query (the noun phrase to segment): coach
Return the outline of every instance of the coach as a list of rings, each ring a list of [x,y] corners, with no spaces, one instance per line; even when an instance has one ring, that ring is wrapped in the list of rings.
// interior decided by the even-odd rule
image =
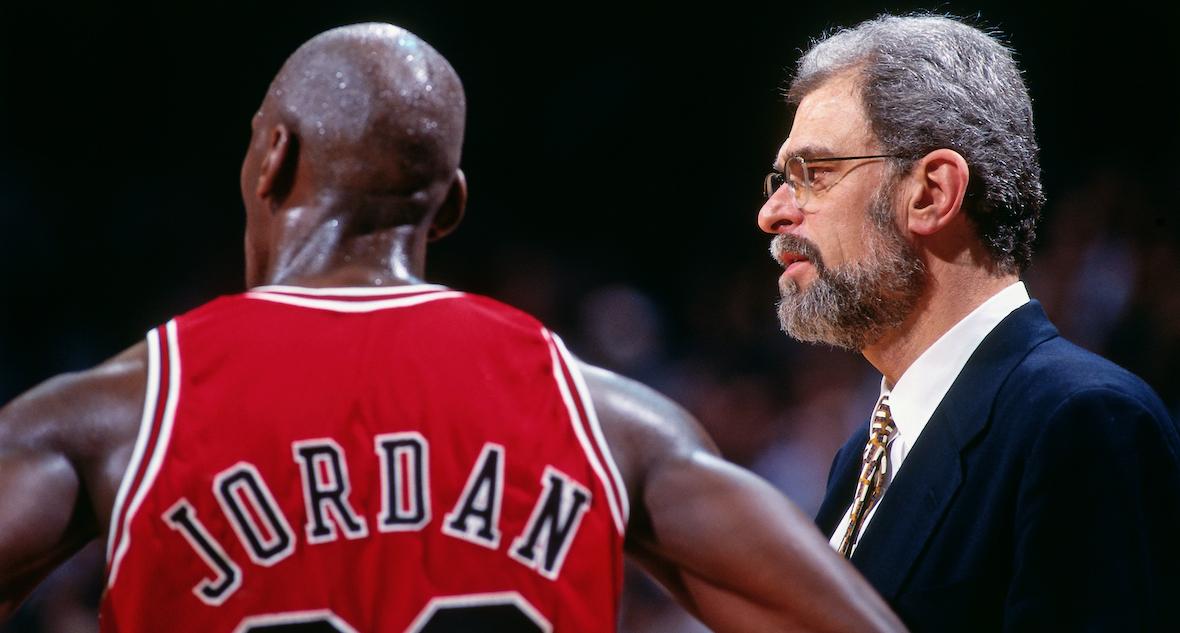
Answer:
[[[1164,630],[1175,625],[1172,605],[1180,591],[1180,434],[1158,398],[1139,378],[1061,338],[1022,283],[1043,199],[1030,98],[1010,51],[993,36],[958,21],[936,16],[882,17],[819,40],[800,60],[787,97],[797,107],[792,128],[765,183],[767,199],[757,221],[773,236],[771,252],[782,265],[780,320],[791,337],[859,351],[883,374],[881,396],[868,421],[837,453],[817,521],[835,548],[856,565],[914,631],[1021,630]]]

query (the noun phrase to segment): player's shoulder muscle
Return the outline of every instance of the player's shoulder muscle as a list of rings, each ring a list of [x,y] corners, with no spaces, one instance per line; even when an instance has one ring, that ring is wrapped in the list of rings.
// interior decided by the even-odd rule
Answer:
[[[673,401],[643,384],[601,368],[582,363],[581,367],[605,436],[630,492],[633,496],[645,473],[655,463],[672,457],[685,456],[698,451],[716,453],[716,447],[693,416]]]
[[[142,412],[148,361],[146,346],[141,343],[91,369],[58,375],[35,387],[0,409],[0,449],[10,451],[52,452],[64,455],[82,472],[91,467],[103,471],[110,456],[129,448],[135,437]]]

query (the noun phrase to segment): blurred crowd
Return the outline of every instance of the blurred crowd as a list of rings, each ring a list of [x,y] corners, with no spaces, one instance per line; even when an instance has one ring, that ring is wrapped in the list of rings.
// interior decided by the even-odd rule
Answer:
[[[645,382],[680,402],[700,420],[725,456],[767,478],[807,513],[817,511],[831,459],[839,445],[872,409],[881,377],[859,355],[794,343],[779,332],[775,312],[777,265],[755,253],[739,268],[692,280],[693,292],[673,298],[660,288],[642,287],[627,278],[602,279],[538,244],[489,245],[491,264],[470,290],[485,292],[535,315],[564,335],[571,348],[584,358]],[[1024,277],[1031,295],[1042,302],[1063,335],[1137,373],[1157,390],[1174,416],[1180,415],[1180,294],[1173,285],[1180,274],[1180,223],[1171,215],[1180,204],[1176,191],[1148,191],[1133,176],[1117,172],[1096,175],[1080,186],[1051,198],[1033,265]],[[101,591],[102,549],[92,545],[46,582],[0,633],[78,633],[98,630],[93,610]],[[624,600],[623,633],[686,633],[705,629],[669,602],[661,590],[635,570],[629,570]],[[1,331],[0,350],[21,333]],[[5,367],[11,377],[19,368]],[[18,382],[41,378],[20,376]]]

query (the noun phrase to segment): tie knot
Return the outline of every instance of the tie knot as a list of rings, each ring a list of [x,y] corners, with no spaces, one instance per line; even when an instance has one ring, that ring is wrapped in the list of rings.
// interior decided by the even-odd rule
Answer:
[[[888,443],[896,433],[896,426],[892,418],[887,396],[884,396],[875,411],[872,418],[870,430],[872,436],[876,439],[884,444]]]

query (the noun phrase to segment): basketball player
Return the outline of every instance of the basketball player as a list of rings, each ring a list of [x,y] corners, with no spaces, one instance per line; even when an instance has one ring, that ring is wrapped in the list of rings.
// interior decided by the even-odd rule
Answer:
[[[327,31],[298,48],[275,78],[256,117],[240,180],[247,213],[245,245],[248,293],[219,299],[152,330],[145,341],[92,370],[54,378],[0,410],[0,596],[7,613],[48,571],[90,540],[106,538],[107,566],[100,624],[105,631],[496,631],[610,632],[616,624],[625,549],[654,573],[685,606],[717,631],[892,630],[901,627],[887,607],[800,513],[765,483],[722,460],[688,414],[645,387],[573,359],[558,337],[529,316],[489,299],[422,282],[426,243],[453,230],[465,207],[466,183],[458,168],[466,105],[459,79],[443,57],[412,34],[389,24],[363,24]]]

